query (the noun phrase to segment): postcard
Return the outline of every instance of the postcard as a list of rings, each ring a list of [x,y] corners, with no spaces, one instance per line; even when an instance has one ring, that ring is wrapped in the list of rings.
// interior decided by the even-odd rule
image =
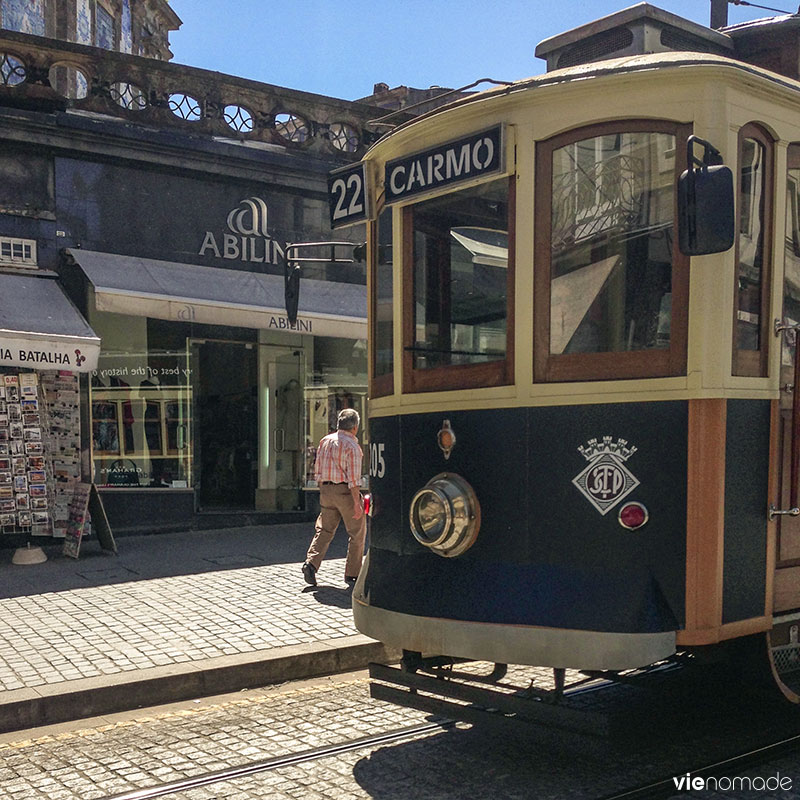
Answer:
[[[27,399],[21,399],[21,409],[23,413],[33,413],[38,411],[38,400],[29,398]]]
[[[20,398],[19,391],[18,387],[14,385],[7,385],[6,388],[6,398],[9,403],[18,403]]]
[[[48,508],[48,499],[45,497],[34,497],[32,496],[30,500],[30,505],[32,510],[44,510]]]
[[[0,413],[0,427],[8,427],[9,425],[9,415],[6,413]]]
[[[18,403],[11,403],[7,405],[7,411],[10,422],[18,422],[22,420],[22,406]]]
[[[27,441],[41,441],[41,430],[38,426],[33,428],[24,428],[24,439]],[[13,439],[13,433],[12,436]]]
[[[9,428],[0,427],[0,441],[8,441],[10,437],[9,436]]]
[[[22,454],[24,451],[23,446],[23,442],[20,440],[12,440],[9,444],[9,451],[11,455]],[[0,440],[2,437],[2,429],[0,429]]]
[[[14,499],[0,499],[0,512],[8,513],[16,510],[16,503]]]
[[[0,456],[10,455],[10,453],[9,446],[7,442],[0,442]]]
[[[2,457],[0,460],[0,471],[7,471],[11,469],[11,459],[7,457]]]
[[[0,485],[12,484],[12,476],[11,472],[5,471],[0,472]]]
[[[16,515],[12,513],[4,513],[0,515],[0,526],[5,527],[12,527],[16,525]]]
[[[22,527],[30,527],[32,523],[31,516],[30,512],[25,511],[18,514],[19,526]]]
[[[18,494],[15,496],[16,508],[18,510],[29,510],[29,498],[28,494]]]
[[[23,439],[23,427],[21,422],[12,422],[9,427],[9,434],[12,439]]]
[[[23,475],[15,475],[13,478],[13,484],[15,492],[24,492],[28,490],[28,485],[27,476]]]
[[[13,486],[9,484],[0,485],[0,499],[9,499],[13,498]]]
[[[23,423],[25,427],[32,426],[38,426],[40,423],[40,418],[39,414],[34,412],[35,413],[23,413]]]
[[[23,373],[19,375],[19,386],[29,388],[32,387],[36,387],[38,383],[38,375],[34,372],[32,373]]]
[[[44,511],[33,511],[31,514],[32,519],[32,523],[36,525],[45,525],[49,523],[49,516],[48,512]]]
[[[43,446],[42,442],[38,441],[26,441],[24,444],[24,453],[31,455],[43,455]]]
[[[31,497],[46,497],[47,492],[47,488],[45,484],[29,484],[29,492]]]
[[[33,470],[45,470],[45,460],[43,456],[31,456],[28,460],[29,467]]]
[[[27,467],[27,459],[23,456],[13,456],[11,458],[12,470],[15,475],[24,475],[26,471]]]
[[[28,478],[30,483],[44,483],[46,480],[46,472],[43,470],[32,470],[28,472]]]

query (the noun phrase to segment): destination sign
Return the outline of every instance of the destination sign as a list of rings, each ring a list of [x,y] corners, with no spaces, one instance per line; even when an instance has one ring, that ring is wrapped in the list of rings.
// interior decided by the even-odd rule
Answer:
[[[365,221],[369,218],[369,208],[366,175],[366,165],[362,162],[330,172],[328,178],[328,188],[331,225],[333,229]]]
[[[385,169],[385,191],[386,203],[392,203],[421,193],[486,175],[502,172],[504,159],[503,136],[502,125],[408,156],[387,162]]]

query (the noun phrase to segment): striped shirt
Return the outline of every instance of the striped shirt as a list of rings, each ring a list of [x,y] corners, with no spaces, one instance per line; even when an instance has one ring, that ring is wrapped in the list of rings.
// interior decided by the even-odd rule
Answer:
[[[350,488],[360,486],[362,459],[362,451],[355,436],[347,431],[338,430],[326,436],[320,441],[316,456],[315,467],[315,476],[318,483],[325,481],[336,483],[346,483]]]

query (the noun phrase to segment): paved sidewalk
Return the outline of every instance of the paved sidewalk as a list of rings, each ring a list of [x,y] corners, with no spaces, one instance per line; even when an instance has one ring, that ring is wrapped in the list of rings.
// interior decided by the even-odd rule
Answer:
[[[0,732],[164,702],[356,668],[390,656],[380,644],[358,634],[351,621],[350,592],[343,578],[346,532],[340,530],[318,576],[317,589],[305,586],[300,569],[313,528],[308,523],[118,538],[119,556],[103,553],[95,539],[84,541],[78,561],[60,556],[60,547],[45,547],[50,559],[41,565],[11,565],[12,550],[0,551]]]

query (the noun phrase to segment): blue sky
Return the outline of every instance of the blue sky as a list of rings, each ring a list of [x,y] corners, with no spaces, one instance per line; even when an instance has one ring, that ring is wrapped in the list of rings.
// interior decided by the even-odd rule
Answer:
[[[279,85],[351,100],[369,95],[375,82],[424,88],[433,85],[459,87],[481,78],[514,80],[541,73],[545,63],[533,55],[537,42],[633,4],[632,0],[440,0],[271,0],[171,0],[171,5],[184,23],[170,38],[175,62]],[[655,6],[706,25],[710,18],[710,0],[650,0]],[[770,11],[745,6],[729,5],[730,24],[770,15]],[[797,11],[797,0],[753,0],[789,12]]]

